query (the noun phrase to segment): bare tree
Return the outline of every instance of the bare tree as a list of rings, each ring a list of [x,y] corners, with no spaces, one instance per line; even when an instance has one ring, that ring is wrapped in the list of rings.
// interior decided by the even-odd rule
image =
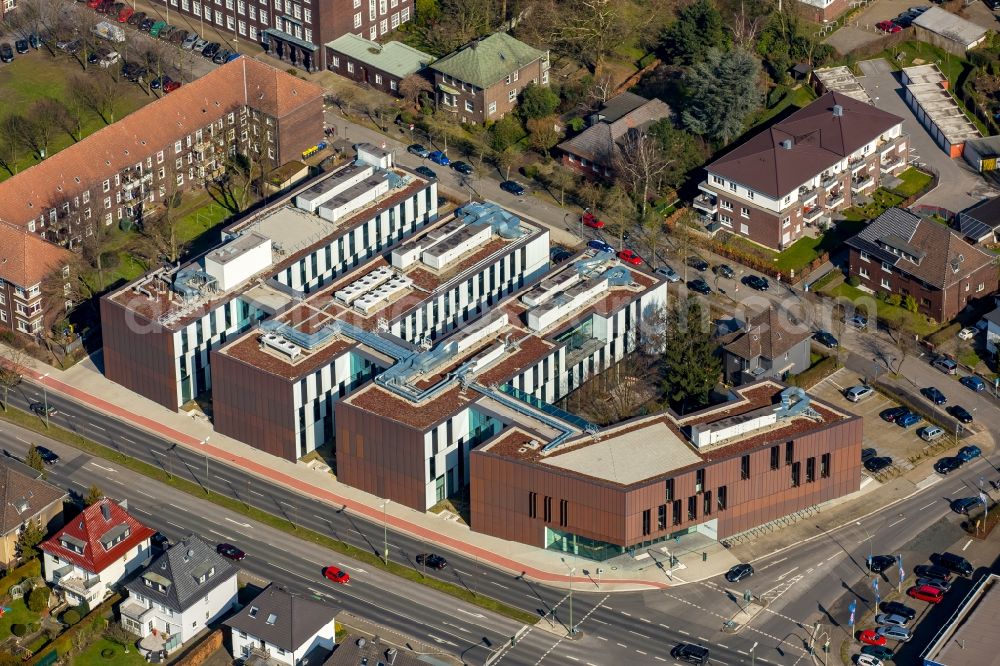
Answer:
[[[53,98],[41,98],[32,104],[24,122],[20,124],[20,138],[23,145],[36,154],[39,159],[45,159],[48,154],[48,148],[52,138],[59,126],[57,116],[65,110],[62,104]]]
[[[21,350],[12,346],[6,346],[2,348],[2,356],[0,356],[0,385],[3,389],[4,394],[3,401],[3,409],[6,413],[8,406],[9,391],[17,386],[21,380],[21,370],[24,366],[28,358],[26,354]]]
[[[343,88],[334,94],[337,104],[345,116],[349,117],[353,115],[353,111],[358,103],[358,93],[354,88],[348,87]]]
[[[529,119],[526,124],[529,132],[529,139],[531,144],[534,149],[544,156],[548,155],[548,151],[556,145],[559,141],[560,136],[555,126],[558,119],[554,116]]]
[[[649,198],[660,193],[669,163],[660,149],[656,139],[636,130],[631,130],[625,134],[619,149],[614,152],[612,163],[616,178],[639,202],[640,214],[644,218]]]
[[[588,93],[588,100],[591,106],[603,106],[614,94],[615,88],[613,76],[610,72],[605,72],[597,75]]]
[[[578,58],[591,64],[596,70],[610,51],[628,34],[630,26],[625,0],[569,0],[563,8],[561,20],[555,24],[555,40],[574,52]]]
[[[765,17],[759,13],[751,13],[746,10],[745,3],[741,0],[739,10],[734,12],[732,22],[729,27],[733,37],[733,41],[736,46],[748,51],[753,51]]]
[[[576,181],[576,176],[569,170],[556,165],[548,179],[549,185],[559,192],[559,200],[561,206],[565,206],[565,193],[567,189],[572,188]]]
[[[424,77],[418,74],[412,74],[403,78],[399,84],[399,93],[410,107],[419,108],[422,96],[429,96],[433,95],[433,87],[429,81]]]
[[[624,246],[624,235],[635,222],[636,208],[634,203],[626,191],[617,185],[613,185],[607,193],[604,199],[602,208],[604,212],[608,231],[618,239],[619,250]]]
[[[513,146],[509,146],[503,150],[495,153],[494,160],[499,171],[504,174],[504,179],[509,181],[511,169],[518,159],[520,154],[518,150]]]
[[[105,70],[100,73],[89,75],[79,74],[73,77],[71,85],[72,94],[80,105],[91,110],[100,117],[105,124],[109,125],[115,123],[115,106],[122,93],[122,87],[118,79],[110,72]]]
[[[603,199],[604,193],[599,185],[590,180],[585,179],[577,189],[577,197],[584,205],[588,209],[595,212]]]
[[[18,162],[21,156],[22,140],[21,142],[22,126],[25,121],[24,117],[16,113],[11,113],[0,120],[0,165],[11,175],[18,173]]]
[[[687,208],[675,221],[671,231],[670,237],[673,245],[682,263],[683,279],[687,283],[688,271],[688,262],[694,243],[694,236],[691,225],[697,217],[697,213],[692,208]]]
[[[667,236],[662,214],[650,208],[643,217],[641,222],[640,239],[648,253],[647,260],[650,265],[655,266],[658,258],[657,250],[665,244]]]
[[[162,210],[145,218],[140,228],[142,238],[145,242],[141,250],[151,264],[158,262],[162,257],[171,263],[177,261],[184,249],[184,245],[177,237],[177,227],[181,217],[176,213],[180,203],[181,192],[173,187],[167,189],[167,194],[163,199],[165,204]]]
[[[376,103],[369,110],[369,115],[379,128],[384,132],[388,131],[390,122],[397,116],[399,112],[398,108],[392,105]]]

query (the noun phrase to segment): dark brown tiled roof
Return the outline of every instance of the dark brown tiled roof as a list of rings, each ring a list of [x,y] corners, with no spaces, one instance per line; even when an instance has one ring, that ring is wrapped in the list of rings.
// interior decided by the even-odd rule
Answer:
[[[872,221],[859,233],[846,241],[848,245],[871,256],[874,261],[888,263],[900,272],[940,289],[956,284],[978,270],[997,261],[994,256],[977,247],[970,244],[949,228],[932,220],[928,220],[898,208],[891,208]],[[922,257],[906,258],[884,248],[887,238],[894,247],[904,244],[912,251],[922,253]]]
[[[791,192],[808,180],[825,170],[901,122],[902,118],[837,92],[831,92],[751,138],[708,166],[708,171],[774,198],[778,198]],[[832,109],[836,104],[843,108],[843,115],[835,116]],[[781,143],[787,140],[793,142],[790,149],[782,148]]]
[[[54,503],[61,502],[67,493],[41,479],[41,474],[35,470],[14,460],[0,458],[0,531],[0,535],[4,535],[18,528],[27,520],[33,517]]]
[[[628,130],[635,128],[643,128],[656,121],[671,116],[671,108],[659,99],[652,99],[612,122],[598,122],[571,139],[559,144],[558,148],[566,152],[586,158],[603,165],[610,165],[612,160],[616,144]]]
[[[39,283],[51,272],[57,268],[67,264],[71,256],[70,252],[59,247],[20,227],[0,221],[0,278],[23,288],[27,288]]]
[[[810,336],[809,330],[802,326],[797,326],[783,320],[779,312],[774,307],[770,307],[751,318],[747,325],[747,330],[738,335],[734,340],[725,346],[725,350],[741,358],[748,360],[759,357],[774,359],[779,357]]]

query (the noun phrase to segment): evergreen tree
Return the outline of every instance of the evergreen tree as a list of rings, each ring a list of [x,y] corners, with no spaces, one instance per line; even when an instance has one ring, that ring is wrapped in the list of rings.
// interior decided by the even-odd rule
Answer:
[[[683,125],[692,132],[723,143],[728,143],[742,134],[748,117],[762,106],[763,96],[759,81],[761,73],[760,62],[753,56],[739,49],[726,53],[711,51],[706,60],[694,66],[689,73],[686,99],[690,100],[689,106],[682,111],[681,118]]]
[[[665,376],[665,390],[669,404],[682,413],[707,405],[710,392],[719,379],[721,371],[721,361],[715,353],[716,346],[704,319],[702,309],[697,299],[691,297],[685,301],[678,301],[668,313],[664,356]]]
[[[704,61],[711,49],[724,49],[727,44],[727,36],[721,15],[713,3],[708,0],[700,0],[678,11],[677,20],[664,31],[662,41],[664,50],[673,63],[690,66]]]
[[[101,500],[104,496],[103,492],[96,484],[92,484],[83,499],[85,506],[90,506]]]
[[[45,530],[39,521],[28,521],[25,525],[18,537],[17,544],[18,551],[23,559],[27,560],[38,556],[37,546],[45,538],[46,534]]]
[[[36,446],[33,443],[29,448],[25,460],[25,464],[39,472],[44,476],[45,472],[45,466],[44,461]]]

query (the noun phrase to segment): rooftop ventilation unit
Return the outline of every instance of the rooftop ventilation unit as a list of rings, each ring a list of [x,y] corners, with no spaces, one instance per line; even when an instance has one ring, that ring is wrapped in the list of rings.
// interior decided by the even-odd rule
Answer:
[[[791,150],[794,144],[792,139],[785,139],[780,142],[780,147],[786,150]]]
[[[407,277],[400,275],[394,275],[390,279],[374,289],[356,299],[353,304],[354,308],[367,315],[373,310],[385,304],[391,297],[399,292],[409,288],[412,284],[412,280]]]
[[[388,281],[393,277],[394,272],[387,267],[380,267],[357,280],[336,291],[334,295],[337,300],[347,305],[351,305],[356,300],[362,296]]]
[[[833,113],[834,117],[843,117],[844,113],[844,109],[842,105],[837,104],[833,106]]]
[[[300,347],[289,341],[282,336],[271,333],[266,333],[261,336],[260,340],[263,345],[280,353],[294,360],[298,358],[302,351]]]

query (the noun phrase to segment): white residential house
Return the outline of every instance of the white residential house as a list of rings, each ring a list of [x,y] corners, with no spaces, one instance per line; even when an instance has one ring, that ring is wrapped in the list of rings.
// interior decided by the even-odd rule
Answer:
[[[125,507],[108,498],[103,498],[71,520],[58,532],[39,546],[45,556],[43,560],[45,580],[65,597],[68,603],[75,606],[85,602],[91,609],[113,592],[113,588],[129,574],[140,568],[150,555],[150,538],[156,533],[128,513]]]
[[[141,638],[139,648],[143,654],[170,652],[180,646],[231,609],[237,600],[237,567],[198,537],[190,535],[161,554],[134,579],[125,585],[128,595],[119,608],[122,627]]]
[[[249,663],[253,660],[297,666],[305,664],[322,663],[326,656],[312,657],[318,652],[328,655],[335,647],[335,609],[309,598],[290,593],[281,587],[271,584],[237,614],[225,622],[232,634],[233,657]]]
[[[986,323],[985,336],[985,344],[988,351],[993,354],[997,354],[1000,349],[1000,307],[983,316]]]

